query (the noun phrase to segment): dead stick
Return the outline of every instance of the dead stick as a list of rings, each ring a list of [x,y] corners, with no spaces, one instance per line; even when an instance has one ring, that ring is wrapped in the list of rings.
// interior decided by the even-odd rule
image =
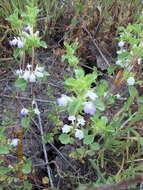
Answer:
[[[143,182],[143,176],[137,176],[134,178],[122,181],[118,183],[112,184],[107,184],[100,187],[92,188],[89,189],[88,187],[88,190],[121,190],[122,189],[123,190],[123,188],[127,188],[129,185]]]

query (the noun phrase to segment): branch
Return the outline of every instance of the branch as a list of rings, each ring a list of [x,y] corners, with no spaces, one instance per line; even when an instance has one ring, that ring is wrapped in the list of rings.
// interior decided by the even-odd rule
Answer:
[[[137,176],[137,177],[130,179],[122,181],[118,183],[112,184],[107,184],[100,187],[92,188],[89,189],[89,188],[86,190],[122,190],[124,189],[122,188],[126,188],[124,190],[127,190],[126,187],[127,189],[129,185],[143,182],[143,176]]]
[[[51,169],[49,165],[48,157],[46,149],[46,146],[44,142],[44,133],[42,124],[41,119],[41,117],[39,113],[38,115],[39,127],[42,140],[43,151],[44,153],[45,161],[47,165],[46,167],[49,179],[50,183],[52,188],[54,188],[54,186],[51,174]],[[36,107],[38,110],[38,106],[36,100],[35,103]]]

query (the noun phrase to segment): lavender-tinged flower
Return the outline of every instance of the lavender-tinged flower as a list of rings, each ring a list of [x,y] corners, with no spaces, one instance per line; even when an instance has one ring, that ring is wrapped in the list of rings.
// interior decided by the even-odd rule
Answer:
[[[123,47],[125,43],[124,41],[120,41],[118,44],[119,47]]]
[[[78,125],[84,126],[85,125],[85,121],[83,117],[79,115],[78,114],[77,121],[77,125],[80,126]]]
[[[96,108],[94,104],[91,102],[85,102],[82,104],[86,105],[84,107],[84,112],[91,115],[94,115],[95,111],[96,113]]]
[[[84,138],[84,134],[82,130],[78,129],[76,129],[75,136],[77,138],[80,140]]]
[[[92,91],[91,90],[86,93],[86,97],[88,97],[92,100],[94,100],[98,98],[98,95]]]
[[[129,77],[127,80],[128,85],[134,85],[135,84],[135,80],[134,77]]]
[[[121,60],[118,60],[114,63],[117,65],[122,66],[122,64]]]
[[[24,108],[21,110],[21,115],[25,116],[28,115],[29,111],[28,109]]]
[[[33,83],[36,82],[36,76],[33,74],[35,73],[31,73],[29,77],[29,82]]]
[[[9,40],[9,44],[14,46],[18,43],[18,39],[14,37],[14,39],[10,41]]]
[[[71,98],[63,94],[60,98],[57,99],[57,102],[59,106],[64,107],[62,106],[67,106],[69,102],[71,99]]]
[[[24,72],[20,69],[19,69],[15,71],[16,75],[20,75]]]
[[[26,26],[24,26],[23,29],[25,31],[30,31],[31,29],[32,28],[28,25]]]
[[[65,124],[62,128],[62,133],[68,133],[74,128],[72,126]]]

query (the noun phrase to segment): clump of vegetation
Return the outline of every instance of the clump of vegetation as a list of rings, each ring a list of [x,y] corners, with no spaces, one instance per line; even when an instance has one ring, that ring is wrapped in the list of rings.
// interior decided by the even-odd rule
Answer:
[[[1,67],[2,76],[4,71],[8,72],[8,76],[12,78],[6,87],[7,82],[2,79],[1,89],[5,89],[0,95],[3,99],[8,97],[12,102],[12,108],[1,101],[0,114],[1,118],[0,143],[0,181],[1,185],[0,189],[49,189],[72,189],[85,190],[87,189],[96,190],[121,188],[125,186],[135,187],[140,186],[142,189],[142,152],[143,140],[142,136],[143,98],[142,90],[143,80],[142,72],[143,48],[143,38],[142,25],[143,18],[141,10],[141,6],[138,1],[114,1],[99,1],[88,0],[84,4],[82,0],[74,1],[49,1],[43,0],[39,2],[35,0],[31,2],[27,1],[27,6],[20,1],[10,1],[5,2],[1,1],[0,5],[3,10],[0,16],[3,18],[1,26],[5,30],[4,23],[7,23],[6,30],[6,36],[4,33],[1,41],[3,46],[6,40],[6,52],[10,51],[5,57],[11,55],[13,61],[12,65]],[[92,59],[93,51],[97,52],[96,59]],[[99,67],[104,61],[105,68]],[[86,48],[87,46],[91,51],[91,56]],[[53,38],[53,47],[50,46],[52,40],[49,38]],[[85,62],[88,60],[92,60],[92,64]],[[2,58],[2,61],[10,62],[8,60]],[[134,7],[138,10],[133,14]],[[107,49],[111,44],[110,53]],[[63,26],[65,31],[60,31]],[[11,88],[11,94],[7,91]],[[59,30],[61,35],[59,40]],[[98,39],[102,39],[100,44]],[[110,54],[112,49],[113,55]],[[107,59],[112,56],[112,59]]]

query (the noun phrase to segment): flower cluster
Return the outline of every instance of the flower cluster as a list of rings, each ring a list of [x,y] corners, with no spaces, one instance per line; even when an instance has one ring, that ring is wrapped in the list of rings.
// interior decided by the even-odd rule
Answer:
[[[77,127],[84,126],[85,125],[85,121],[83,117],[79,115],[78,114],[77,118],[74,116],[70,116],[69,115],[68,120],[72,122],[72,125],[69,125],[65,124],[62,128],[62,133],[66,133],[66,134],[72,131],[72,129],[75,133],[75,137],[79,139],[80,140],[84,138],[84,134],[82,130],[80,129],[74,129],[73,125],[74,126],[79,126]]]
[[[28,64],[26,69],[24,71],[20,69],[21,70],[16,70],[16,74],[20,77],[18,78],[23,78],[23,79],[32,83],[37,82],[35,81],[39,78],[43,78],[45,74],[44,73],[44,67],[38,66],[37,65],[34,71],[32,71],[32,65],[30,65]]]
[[[135,84],[135,80],[134,77],[129,77],[127,80],[127,84],[130,86]]]
[[[25,44],[26,41],[25,38],[16,37],[18,38],[14,37],[14,39],[10,41],[9,42],[10,45],[12,46],[16,46],[16,44],[18,48],[23,48]]]
[[[33,37],[37,37],[39,35],[39,31],[36,31],[34,34],[32,29],[28,24],[26,27],[25,25],[22,29],[21,36],[16,38],[15,36],[14,39],[10,41],[9,42],[10,45],[13,46],[17,46],[20,50],[20,48],[24,48],[25,44],[26,44],[27,40],[31,39]]]
[[[97,94],[92,91],[88,91],[85,95],[85,98],[89,98],[89,101],[84,102],[81,104],[85,107],[83,109],[85,113],[92,115],[94,115],[94,114],[96,111],[96,107],[92,101],[96,99],[97,98],[98,98]],[[70,105],[68,104],[73,101],[72,98],[66,95],[62,94],[60,98],[57,99],[58,106],[62,107]]]
[[[23,116],[27,116],[30,112],[32,110],[30,110],[26,108],[22,108],[21,111],[21,115]],[[40,113],[39,109],[38,108],[34,108],[32,111],[35,113],[33,114],[39,115]]]
[[[130,62],[127,58],[124,62],[122,59],[117,59],[119,60],[116,60],[115,64],[120,66],[123,67],[127,67],[130,63]],[[119,55],[127,51],[124,49],[125,42],[123,41],[121,41],[119,42],[118,43],[119,50],[118,48],[117,53]]]

